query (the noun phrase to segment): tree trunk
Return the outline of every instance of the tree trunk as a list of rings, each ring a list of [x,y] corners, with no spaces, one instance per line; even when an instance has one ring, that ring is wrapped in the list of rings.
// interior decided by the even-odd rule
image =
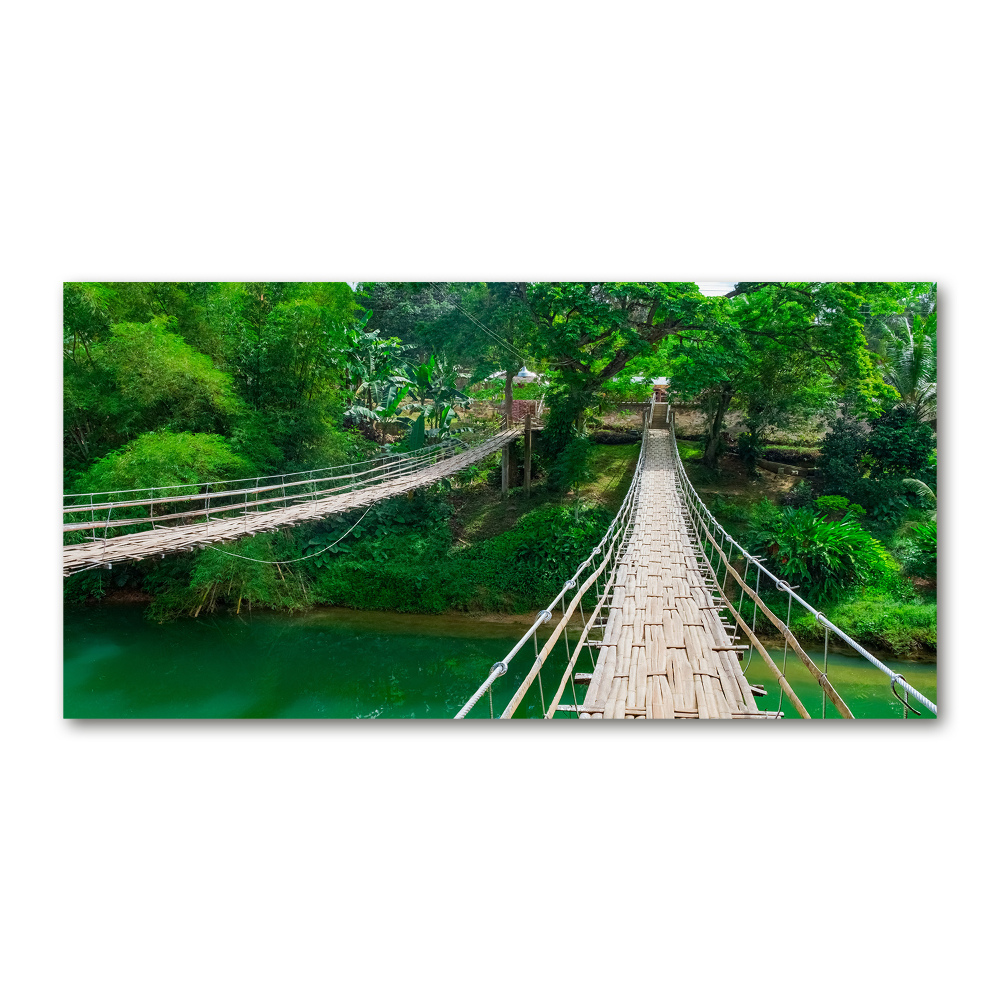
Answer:
[[[710,428],[702,460],[702,464],[715,469],[718,465],[720,447],[725,417],[733,397],[733,391],[725,388],[721,393]]]

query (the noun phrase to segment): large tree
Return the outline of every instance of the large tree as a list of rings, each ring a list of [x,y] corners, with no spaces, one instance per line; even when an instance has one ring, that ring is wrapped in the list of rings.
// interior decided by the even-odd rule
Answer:
[[[653,355],[665,337],[710,330],[718,323],[721,310],[719,301],[704,298],[695,283],[647,282],[543,282],[520,284],[520,292],[529,307],[533,323],[528,345],[537,359],[555,374],[545,441],[549,454],[560,453],[578,432],[585,408],[592,403],[596,391],[607,381],[616,377],[634,358]]]
[[[699,399],[706,412],[707,427],[704,463],[715,466],[719,458],[726,414],[738,402],[751,423],[751,436],[793,414],[822,408],[834,392],[854,411],[869,415],[878,414],[893,394],[878,375],[865,339],[865,317],[871,301],[885,294],[884,287],[875,283],[787,282],[741,282],[736,287],[706,332],[690,335],[672,345],[672,388],[684,398]]]

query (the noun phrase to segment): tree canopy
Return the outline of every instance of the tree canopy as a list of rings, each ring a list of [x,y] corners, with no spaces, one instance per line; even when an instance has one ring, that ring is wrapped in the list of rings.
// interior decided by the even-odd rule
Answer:
[[[706,414],[706,463],[718,461],[728,413],[738,411],[749,430],[746,445],[751,458],[770,428],[805,415],[843,416],[864,422],[901,405],[917,423],[934,419],[936,392],[936,287],[930,283],[822,282],[739,282],[728,296],[705,297],[693,282],[423,282],[327,282],[69,282],[64,287],[65,419],[66,466],[69,479],[147,434],[219,435],[251,468],[262,473],[336,460],[386,441],[386,428],[419,421],[426,432],[446,430],[466,390],[501,372],[509,404],[513,376],[523,364],[543,375],[549,419],[543,449],[554,464],[582,433],[584,413],[608,391],[657,374],[669,376],[674,398],[698,403]]]

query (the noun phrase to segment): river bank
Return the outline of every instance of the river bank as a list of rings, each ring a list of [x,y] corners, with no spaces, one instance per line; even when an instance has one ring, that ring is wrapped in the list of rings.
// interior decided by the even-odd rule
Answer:
[[[478,470],[461,487],[382,504],[355,533],[315,562],[296,563],[291,574],[231,557],[222,551],[173,557],[159,564],[96,571],[73,578],[66,597],[89,606],[144,605],[150,616],[161,623],[184,615],[199,618],[271,608],[292,614],[341,608],[434,617],[441,615],[469,622],[530,625],[602,533],[630,483],[640,447],[633,445],[592,445],[589,461],[591,477],[575,495],[559,496],[541,487],[528,496],[518,487],[501,497],[492,466]],[[882,593],[847,597],[824,608],[831,620],[876,655],[926,663],[936,658],[936,607],[930,599],[907,601]],[[682,441],[686,466],[705,502],[774,500],[787,490],[789,481],[766,472],[751,484],[728,463],[718,479],[693,462],[699,450]],[[246,558],[295,560],[311,547],[321,548],[328,542],[322,526],[252,539],[231,547]],[[822,643],[822,631],[809,616],[797,616],[792,629],[801,636]],[[832,648],[849,655],[850,648],[836,642]],[[332,524],[334,540],[346,528]]]

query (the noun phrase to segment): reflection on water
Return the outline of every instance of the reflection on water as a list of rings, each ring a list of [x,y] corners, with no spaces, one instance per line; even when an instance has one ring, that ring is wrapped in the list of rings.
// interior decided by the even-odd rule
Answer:
[[[476,620],[457,616],[422,616],[326,609],[293,616],[270,613],[237,616],[225,614],[158,625],[144,619],[142,607],[112,606],[65,609],[64,716],[73,718],[451,718],[486,676],[492,663],[504,656],[524,631],[526,624]],[[861,659],[830,655],[830,679],[859,718],[902,717],[902,707],[890,696],[886,677]],[[821,694],[810,673],[789,653],[786,668],[790,682],[812,715],[821,715]],[[494,705],[498,714],[517,687],[534,654],[530,641],[508,673],[495,684]],[[933,701],[936,697],[936,665],[888,663]],[[769,695],[758,699],[760,708],[777,709],[779,688],[757,653],[746,671],[749,681],[764,685]],[[543,674],[545,701],[566,663],[565,645],[559,642]],[[517,715],[538,716],[541,696],[535,682]],[[486,698],[472,715],[490,715]],[[785,698],[780,708],[789,717],[796,716]],[[573,701],[569,690],[560,701]],[[774,659],[781,665],[780,646]]]

